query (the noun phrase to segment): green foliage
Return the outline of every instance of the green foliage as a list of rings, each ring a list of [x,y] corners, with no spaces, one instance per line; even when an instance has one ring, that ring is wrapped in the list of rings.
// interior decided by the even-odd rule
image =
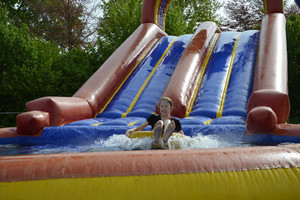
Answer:
[[[91,52],[85,51],[77,48],[65,53],[58,58],[53,65],[53,69],[61,70],[63,75],[63,79],[61,80],[61,84],[59,87],[59,91],[57,95],[68,96],[72,96],[84,83],[99,67],[97,60],[94,60],[93,54]]]
[[[300,15],[295,14],[290,16],[287,20],[286,26],[288,54],[288,63],[289,69],[288,67],[289,81],[289,95],[291,104],[291,108],[290,117],[289,121],[293,123],[297,122],[300,123],[300,88],[299,89],[300,83],[300,57],[299,59],[300,53]]]
[[[29,33],[28,27],[24,24],[20,27],[16,27],[12,21],[8,16],[6,11],[0,7],[0,96],[1,101],[0,106],[0,112],[20,112],[25,111],[25,103],[34,99],[46,96],[71,96],[92,74],[99,66],[88,51],[84,51],[78,48],[68,52],[61,51],[55,43],[51,43],[37,38],[32,38]],[[1,115],[0,122],[0,126],[15,126],[15,115]]]
[[[35,3],[44,0],[2,0],[1,3],[2,8],[5,8],[8,16],[13,23],[18,27],[20,27],[23,23],[27,24],[34,23],[37,21],[37,17],[33,10],[30,6],[27,6],[27,2]]]
[[[0,68],[0,97],[1,101],[0,108],[0,112],[15,111],[25,111],[24,103],[42,96],[55,94],[57,91],[56,89],[59,85],[63,74],[59,71],[53,71],[52,66],[53,61],[59,54],[59,49],[51,44],[47,42],[36,39],[32,39],[29,34],[27,26],[23,25],[18,29],[8,17],[4,9],[0,8]]]
[[[110,1],[105,1],[101,4],[101,8],[103,11],[103,17],[99,18],[100,27],[98,31],[98,40],[97,44],[98,52],[98,58],[102,64],[121,44],[122,44],[141,23],[141,16],[142,4],[143,0],[108,0]]]
[[[2,0],[2,7],[6,9],[7,14],[16,27],[20,27],[25,23],[29,28],[30,35],[36,35],[46,40],[57,44],[61,47],[71,49],[78,47],[86,47],[86,43],[87,37],[93,32],[87,22],[91,15],[87,8],[91,0],[16,0]]]
[[[97,46],[98,58],[101,63],[105,61],[136,29],[141,23],[141,16],[143,0],[108,0],[101,3],[101,8],[103,11],[103,17],[100,18],[100,28],[98,32],[98,39]],[[166,31],[169,35],[175,35],[177,36],[190,33],[193,34],[201,22],[208,21],[217,21],[218,17],[215,13],[220,6],[219,1],[209,0],[204,0],[200,1],[196,0],[173,0],[169,7],[167,14],[165,23]]]
[[[207,0],[198,1],[200,0],[173,0],[168,10],[166,21],[166,26],[165,24],[166,32],[170,35],[175,35],[177,36],[185,34],[191,34],[195,32],[198,27],[202,22],[209,21],[213,21],[219,23],[219,17],[215,12],[220,8],[221,4],[217,1]]]
[[[264,5],[263,1],[259,0],[251,0],[253,1],[243,0],[236,1],[234,0],[230,0],[225,3],[224,10],[226,14],[226,15],[223,20],[222,25],[222,29],[225,31],[245,31],[254,29],[259,30],[262,18],[263,18],[264,14]]]

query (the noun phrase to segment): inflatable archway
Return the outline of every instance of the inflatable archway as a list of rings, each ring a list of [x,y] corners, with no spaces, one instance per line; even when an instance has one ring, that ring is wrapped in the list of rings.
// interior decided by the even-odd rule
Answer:
[[[192,137],[196,133],[200,132],[205,135],[214,134],[227,140],[240,142],[244,141],[255,144],[264,143],[273,144],[288,142],[296,143],[300,141],[300,126],[286,124],[290,108],[287,89],[287,63],[285,29],[285,19],[283,14],[283,1],[265,0],[266,15],[263,20],[260,31],[230,32],[221,32],[217,25],[211,22],[202,23],[195,33],[176,37],[167,35],[164,31],[164,21],[170,0],[144,0],[142,22],[137,29],[72,97],[45,97],[26,103],[27,112],[17,116],[17,127],[0,129],[0,144],[40,145],[49,144],[63,145],[68,144],[85,144],[100,138],[107,138],[114,134],[123,134],[128,129],[138,125],[148,116],[156,110],[156,104],[161,96],[170,96],[175,104],[172,114],[180,119],[185,134]],[[209,149],[81,153],[15,156],[0,156],[0,190],[4,199],[40,198],[47,199],[181,199],[185,198],[196,199],[295,199],[300,197],[299,185],[300,169],[300,144],[275,146]]]

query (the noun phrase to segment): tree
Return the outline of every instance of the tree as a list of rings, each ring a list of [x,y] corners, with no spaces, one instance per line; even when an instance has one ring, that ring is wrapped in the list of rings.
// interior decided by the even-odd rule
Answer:
[[[93,27],[89,26],[89,20],[91,20],[93,11],[94,13],[95,5],[89,11],[87,7],[91,2],[91,0],[48,0],[35,3],[26,3],[33,8],[35,12],[38,16],[38,22],[36,27],[30,26],[33,32],[42,37],[48,41],[57,42],[61,48],[70,50],[76,47],[86,47],[87,43],[87,38],[96,31]]]
[[[0,92],[0,112],[16,111],[21,112],[25,110],[24,104],[29,101],[36,98],[47,95],[53,95],[59,91],[62,74],[60,70],[54,70],[52,67],[53,62],[60,54],[58,47],[50,43],[39,39],[35,39],[30,36],[28,28],[25,24],[17,28],[8,16],[6,11],[1,6],[0,11]],[[11,123],[15,123],[15,116],[9,116],[5,117],[1,116],[0,126],[5,122],[6,125],[11,125]]]
[[[23,0],[2,0],[1,3],[1,7],[6,10],[8,16],[11,21],[12,22],[18,27],[19,27],[24,23],[26,24],[33,23],[33,21],[37,21],[36,16],[34,12],[31,7],[27,6],[26,2]],[[33,0],[31,1],[35,2],[38,0]]]
[[[103,1],[100,7],[103,13],[103,16],[99,18],[99,25],[97,46],[98,60],[102,63],[121,45],[140,24],[141,20],[142,0],[109,0],[107,1]]]
[[[53,63],[52,68],[56,70],[60,70],[62,73],[62,78],[60,81],[60,87],[59,85],[60,90],[54,95],[57,96],[72,96],[100,66],[97,60],[95,60],[93,54],[87,49],[83,50],[78,48],[73,49],[64,53],[57,58]],[[90,50],[93,51],[93,48]]]
[[[16,26],[20,27],[22,23],[26,24],[29,28],[31,35],[40,37],[48,41],[55,42],[62,48],[70,50],[76,47],[80,47],[82,48],[86,47],[90,36],[96,32],[97,28],[95,25],[95,16],[97,5],[94,0],[4,0],[2,6],[6,8],[9,16]]]
[[[224,18],[224,20],[222,24],[222,30],[237,31],[242,31],[254,29],[258,27],[260,27],[259,26],[264,15],[263,6],[263,1],[259,0],[247,1],[249,0],[241,0],[237,1],[229,1],[225,4],[224,9],[224,10],[226,14]]]
[[[288,60],[289,66],[288,71],[289,77],[289,94],[291,105],[291,109],[289,121],[293,123],[300,123],[300,88],[299,90],[300,81],[299,76],[300,78],[300,58],[299,60],[300,52],[300,15],[292,14],[287,20],[286,26],[287,30],[287,36],[288,56]]]
[[[250,1],[246,0],[242,0],[236,1],[230,0],[225,3],[224,9],[225,15],[223,19],[222,26],[222,30],[225,31],[243,31],[255,29],[259,29],[262,19],[263,18],[265,14],[263,1],[261,0],[254,0]],[[289,17],[292,13],[299,12],[297,5],[289,3],[289,1],[285,1],[285,17]]]
[[[104,62],[114,51],[117,48],[122,44],[141,23],[141,13],[143,0],[107,0],[102,2],[101,9],[103,12],[103,16],[99,20],[100,24],[98,34],[97,48],[98,58],[100,62]],[[217,1],[211,0],[205,0],[201,1],[195,0],[173,0],[168,10],[166,21],[166,32],[171,35],[180,35],[190,33],[192,34],[202,21],[219,21],[216,12],[220,5]]]
[[[201,0],[203,1],[195,0],[173,0],[168,10],[166,21],[166,32],[171,35],[177,35],[177,36],[185,34],[191,34],[195,32],[195,31],[202,22],[209,21],[213,21],[219,24],[219,16],[216,11],[222,6],[218,1],[208,0]]]
[[[46,96],[71,96],[92,74],[99,66],[93,55],[94,49],[90,46],[84,49],[76,47],[68,51],[62,51],[55,42],[47,41],[36,36],[32,38],[32,34],[26,24],[21,24],[15,25],[16,18],[11,17],[12,12],[0,3],[0,92],[0,127],[15,126],[15,114],[3,114],[9,112],[17,113],[25,111],[25,103],[34,99]]]

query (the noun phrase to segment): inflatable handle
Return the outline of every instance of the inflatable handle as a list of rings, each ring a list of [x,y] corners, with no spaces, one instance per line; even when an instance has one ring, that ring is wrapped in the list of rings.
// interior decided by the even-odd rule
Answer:
[[[131,133],[130,132],[129,138],[144,138],[149,137],[154,138],[154,131],[136,131]],[[174,133],[170,136],[180,135],[184,136],[184,134],[178,133],[176,132],[172,132]]]

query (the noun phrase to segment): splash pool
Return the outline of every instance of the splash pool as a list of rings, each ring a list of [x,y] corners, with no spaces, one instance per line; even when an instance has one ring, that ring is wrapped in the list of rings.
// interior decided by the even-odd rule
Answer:
[[[151,143],[153,139],[149,138],[139,138],[131,139],[123,135],[111,135],[108,139],[104,140],[100,140],[84,145],[67,145],[63,146],[53,145],[35,145],[31,146],[21,145],[14,145],[10,144],[4,145],[0,145],[0,156],[17,155],[27,155],[65,153],[95,152],[116,151],[144,150],[151,150]],[[169,145],[170,150],[178,148],[173,144],[172,140],[176,140],[179,144],[181,149],[195,149],[218,148],[241,147],[253,146],[251,144],[243,143],[234,143],[223,139],[216,135],[207,135],[197,134],[193,137],[177,138],[170,138]]]

